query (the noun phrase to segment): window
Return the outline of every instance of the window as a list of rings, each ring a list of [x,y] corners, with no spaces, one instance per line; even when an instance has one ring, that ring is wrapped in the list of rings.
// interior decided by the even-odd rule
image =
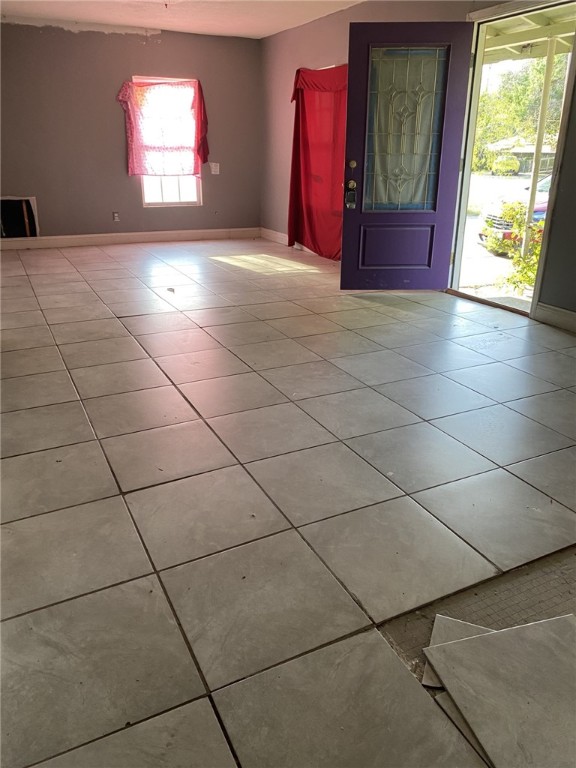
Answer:
[[[192,175],[172,176],[152,176],[145,175],[141,176],[143,201],[145,207],[179,205],[201,205],[201,179]]]
[[[143,200],[144,206],[201,205],[201,164],[208,161],[207,121],[201,86],[197,80],[190,80],[134,77],[132,81],[124,83],[117,97],[125,112],[128,149],[128,174],[141,176]]]

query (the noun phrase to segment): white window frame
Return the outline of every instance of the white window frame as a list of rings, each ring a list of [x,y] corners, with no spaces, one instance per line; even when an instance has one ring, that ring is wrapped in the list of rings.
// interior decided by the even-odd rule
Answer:
[[[202,193],[202,182],[201,177],[191,176],[185,178],[194,178],[196,185],[196,201],[185,201],[181,200],[175,201],[168,201],[150,202],[146,201],[144,176],[140,176],[141,189],[143,208],[190,207],[203,206]],[[139,76],[132,76],[132,82],[139,83],[167,83],[188,82],[191,78],[178,78]],[[158,176],[152,178],[157,178],[161,180],[162,188],[164,185],[164,179],[172,178],[178,178],[179,193],[180,195],[180,176],[174,177]]]

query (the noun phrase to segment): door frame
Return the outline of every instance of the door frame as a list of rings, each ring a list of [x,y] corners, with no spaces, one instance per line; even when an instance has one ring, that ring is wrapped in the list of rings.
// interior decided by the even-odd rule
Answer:
[[[450,280],[450,289],[457,291],[461,272],[468,199],[469,195],[471,175],[471,166],[480,93],[486,26],[488,22],[567,4],[573,0],[542,0],[536,3],[532,0],[513,0],[513,1],[469,13],[467,19],[475,24],[475,46],[473,54],[466,126],[464,134],[459,187],[459,192]],[[568,120],[568,109],[563,109],[552,176],[547,216],[548,222],[555,203],[559,172],[563,159]],[[547,252],[549,226],[545,227],[537,272],[529,314],[530,318],[535,317],[541,289],[542,279]],[[576,82],[576,49],[573,48],[568,76],[566,82],[566,93],[570,94]]]

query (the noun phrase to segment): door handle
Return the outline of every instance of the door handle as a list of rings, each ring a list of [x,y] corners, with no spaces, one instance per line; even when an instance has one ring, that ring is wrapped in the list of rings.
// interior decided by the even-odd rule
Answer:
[[[345,190],[344,199],[345,207],[349,209],[355,209],[356,205],[356,192],[357,184],[355,180],[350,180],[345,183]]]

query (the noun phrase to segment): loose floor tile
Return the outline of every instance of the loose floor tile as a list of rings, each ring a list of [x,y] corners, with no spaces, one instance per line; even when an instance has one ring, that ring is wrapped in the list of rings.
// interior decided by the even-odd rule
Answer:
[[[102,438],[195,420],[199,417],[175,388],[176,387],[160,387],[84,400],[84,405],[98,437]]]
[[[435,617],[429,645],[432,646],[492,632],[494,630],[438,614]],[[442,683],[435,673],[430,665],[426,663],[421,683],[428,687],[442,687]]]
[[[199,351],[209,349],[220,348],[219,343],[207,333],[200,329],[191,329],[149,334],[137,337],[137,340],[152,357],[166,356]]]
[[[60,446],[89,441],[94,439],[94,435],[81,404],[77,402],[68,402],[24,410],[14,411],[3,414],[0,418],[0,425],[2,456],[7,457]]]
[[[568,391],[556,391],[545,394],[541,394],[507,403],[508,407],[558,432],[576,440],[576,395]]]
[[[159,569],[211,554],[289,528],[287,522],[244,470],[239,467],[230,467],[129,494],[127,501],[153,560]]]
[[[491,363],[493,359],[458,345],[455,341],[443,340],[428,344],[417,344],[413,346],[403,347],[395,350],[400,354],[437,372],[443,372]]]
[[[347,588],[360,602],[376,622],[381,622],[496,575],[497,569],[411,499],[401,498],[311,524],[300,529],[305,538]]]
[[[374,631],[342,641],[217,692],[214,698],[243,768],[335,767],[390,768],[425,766],[429,768],[481,768],[484,764],[447,718],[443,714],[382,637]]]
[[[504,402],[554,390],[558,386],[514,368],[507,364],[498,362],[444,373],[445,376],[499,402]]]
[[[0,411],[4,412],[20,410],[41,406],[78,400],[78,396],[68,373],[64,371],[52,372],[8,379],[3,382],[0,393]]]
[[[492,764],[481,744],[455,704],[453,700],[447,692],[443,691],[434,697],[434,701],[442,709],[470,744],[481,757],[487,765],[491,766]]]
[[[334,359],[333,364],[346,371],[367,385],[371,386],[433,374],[432,370],[409,360],[393,351],[383,351]]]
[[[377,387],[377,390],[387,397],[403,406],[424,419],[433,419],[494,404],[494,401],[483,396],[440,375],[435,375],[424,378],[418,378],[400,382],[395,382]]]
[[[129,335],[125,327],[117,319],[88,320],[80,322],[60,323],[52,327],[52,331],[58,344],[62,344],[120,337]]]
[[[98,442],[96,441],[4,459],[1,463],[2,484],[1,493],[2,522],[6,522],[118,494],[118,489]]]
[[[123,501],[120,497],[107,499],[6,524],[2,527],[2,552],[3,568],[2,591],[2,618],[9,617],[149,573],[152,569]]]
[[[340,331],[341,327],[320,316],[314,315],[307,315],[303,316],[283,318],[269,321],[268,323],[288,337],[299,337],[326,333]]]
[[[326,361],[322,361],[276,368],[271,370],[262,371],[261,375],[291,399],[294,400],[353,389],[359,388],[363,386],[360,382]]]
[[[301,401],[299,405],[316,420],[338,437],[344,439],[418,422],[419,417],[371,389],[364,388],[352,391],[317,397]]]
[[[91,398],[168,385],[170,382],[153,361],[146,359],[100,365],[74,369],[71,374],[82,398]]]
[[[576,641],[576,620],[573,615],[530,624],[426,649],[425,653],[446,686],[454,701],[472,728],[496,768],[522,768],[528,764],[545,768],[571,768],[576,760],[576,733],[573,727],[573,713],[576,707],[576,682],[573,672],[573,652]]]
[[[236,764],[208,700],[202,699],[153,718],[40,764],[38,768],[101,768],[176,768],[235,768]]]
[[[369,624],[368,619],[315,555],[294,531],[289,531],[218,554],[162,573],[162,579],[210,687],[214,689],[335,639]]]
[[[508,361],[509,365],[557,385],[561,387],[570,387],[576,385],[576,359],[560,352],[546,352],[546,353],[520,358]]]
[[[342,444],[338,443],[295,452],[249,464],[247,469],[293,523],[298,526],[355,509],[367,506],[399,496],[403,493],[379,473]]]
[[[241,462],[252,461],[336,441],[334,437],[293,404],[283,404],[214,418],[209,421],[210,425]]]
[[[68,368],[73,369],[147,358],[147,354],[133,337],[119,337],[119,338],[64,344],[60,346],[60,351]]]
[[[177,384],[187,383],[207,379],[211,379],[234,374],[247,372],[251,370],[227,349],[214,349],[197,352],[156,358],[156,362],[169,377]]]
[[[290,339],[282,340],[243,345],[231,348],[234,354],[256,370],[262,370],[322,360],[318,356],[297,342]]]
[[[249,323],[238,323],[209,327],[205,329],[220,343],[228,347],[234,347],[235,345],[252,344],[256,343],[276,340],[286,338],[283,334],[266,323],[261,321],[254,321]]]
[[[502,465],[519,461],[552,451],[567,447],[572,443],[570,439],[519,414],[502,405],[497,405],[478,410],[447,417],[433,421],[434,425],[484,456]]]
[[[260,376],[256,373],[246,373],[184,384],[178,387],[186,397],[204,418],[208,418],[287,402],[287,398]]]
[[[28,327],[13,329],[2,330],[0,337],[0,347],[2,352],[51,346],[55,343],[48,327],[44,324],[36,327]]]
[[[414,498],[446,525],[502,570],[508,570],[572,544],[576,543],[576,519],[574,513],[502,469],[476,476],[416,494]]]
[[[143,719],[204,694],[204,688],[162,591],[155,577],[146,577],[8,621],[3,626],[3,656],[2,671],[4,704],[2,749],[5,765],[17,768],[36,762],[125,726],[127,722]]]
[[[404,491],[410,493],[496,468],[494,464],[470,449],[439,431],[429,424],[421,423],[351,439],[347,444]]]
[[[539,490],[555,499],[564,505],[576,511],[576,474],[573,470],[576,466],[576,447],[566,449],[507,466],[508,470]]]
[[[197,328],[196,324],[182,313],[178,312],[172,313],[161,313],[150,315],[146,315],[122,318],[122,322],[131,333],[135,335],[152,334],[172,331],[192,329]]]
[[[0,378],[4,379],[8,378],[24,376],[33,374],[63,370],[65,366],[58,349],[54,346],[50,346],[31,350],[20,350],[2,353],[0,356]]]
[[[195,421],[104,439],[102,445],[123,491],[128,491],[149,486],[227,466],[237,463],[232,455],[202,422]]]

